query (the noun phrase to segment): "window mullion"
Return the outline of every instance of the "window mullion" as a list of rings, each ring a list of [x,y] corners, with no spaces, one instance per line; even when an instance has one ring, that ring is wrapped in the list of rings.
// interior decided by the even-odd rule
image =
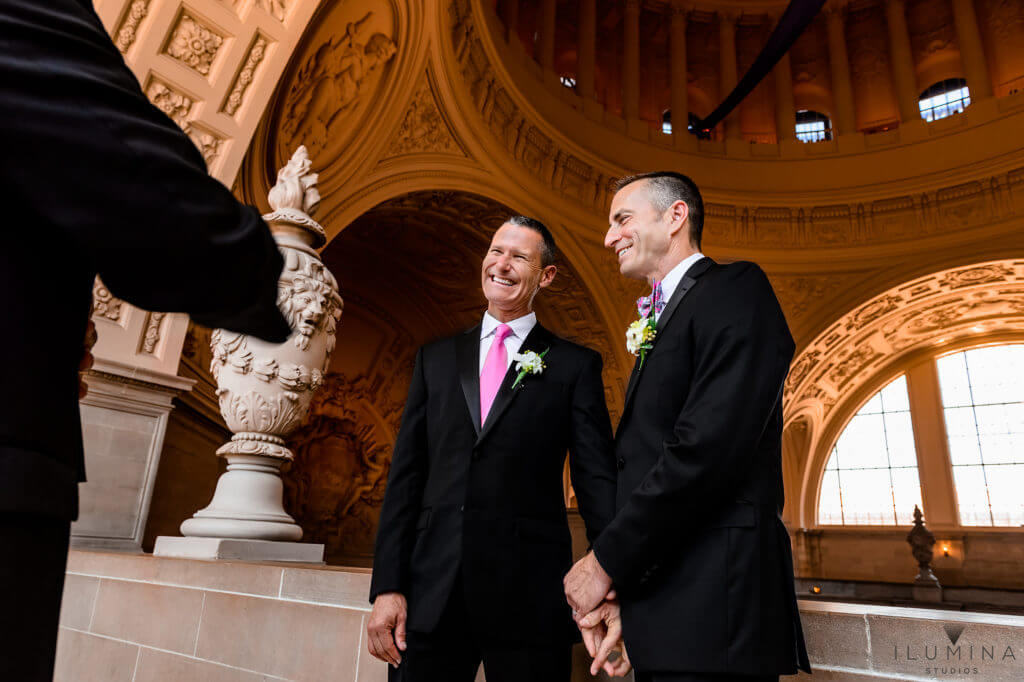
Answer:
[[[958,508],[937,369],[934,359],[929,359],[907,370],[907,384],[924,511],[930,526],[960,526]]]

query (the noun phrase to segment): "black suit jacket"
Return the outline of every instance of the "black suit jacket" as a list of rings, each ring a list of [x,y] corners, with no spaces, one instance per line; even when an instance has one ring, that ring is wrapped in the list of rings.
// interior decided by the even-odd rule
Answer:
[[[594,544],[595,554],[620,591],[626,647],[637,669],[744,674],[790,674],[808,665],[794,591],[790,540],[780,517],[783,505],[781,465],[782,388],[795,347],[767,277],[754,263],[719,265],[706,257],[689,269],[659,318],[654,348],[631,377],[622,418],[616,434],[616,453],[619,469],[617,515]]]
[[[432,632],[446,604],[460,565],[469,604],[487,605],[471,611],[481,619],[473,624],[482,636],[508,643],[547,643],[570,640],[577,635],[563,594],[562,579],[573,563],[561,476],[567,450],[579,507],[591,541],[600,533],[614,513],[615,475],[611,428],[601,378],[602,359],[597,352],[560,339],[538,324],[525,339],[520,352],[548,350],[545,371],[527,376],[514,391],[515,362],[510,368],[482,428],[479,416],[479,325],[459,335],[423,346],[419,351],[394,452],[377,535],[370,601],[382,592],[397,591],[407,596],[409,629]]]
[[[222,184],[210,177],[196,147],[169,118],[148,101],[87,0],[0,0],[0,204],[7,208],[0,264],[0,289],[5,293],[5,330],[0,336],[0,357],[5,358],[4,387],[0,394],[0,510],[47,514],[68,519],[77,517],[77,482],[85,479],[77,388],[77,369],[82,353],[94,279],[98,272],[113,295],[148,310],[189,312],[199,324],[224,327],[281,342],[289,331],[274,302],[282,260],[267,228],[253,208],[242,207]]]

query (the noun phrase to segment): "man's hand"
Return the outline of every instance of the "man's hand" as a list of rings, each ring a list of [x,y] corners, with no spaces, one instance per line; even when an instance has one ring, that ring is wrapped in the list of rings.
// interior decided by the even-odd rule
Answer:
[[[376,596],[367,626],[368,650],[371,655],[392,665],[397,668],[401,661],[399,650],[406,651],[406,629],[407,603],[403,594],[396,592],[387,592]]]
[[[622,640],[622,630],[619,603],[611,598],[577,621],[589,654],[594,658],[589,672],[593,677],[603,668],[608,675],[613,677],[624,676],[631,670],[631,665]],[[615,661],[608,660],[612,651],[619,651],[620,655]]]
[[[564,578],[563,582],[568,603],[577,614],[588,614],[598,606],[608,593],[611,587],[612,580],[604,570],[591,551],[578,561]]]
[[[79,366],[79,383],[78,396],[80,400],[84,398],[88,391],[88,387],[82,378],[82,374],[92,368],[94,360],[91,350],[98,339],[95,324],[91,318],[87,326],[86,335],[83,344],[83,352]]]

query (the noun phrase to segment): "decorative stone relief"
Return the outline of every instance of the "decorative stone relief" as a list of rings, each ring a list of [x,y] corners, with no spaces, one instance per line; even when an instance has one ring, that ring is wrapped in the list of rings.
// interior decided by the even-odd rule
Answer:
[[[156,347],[160,340],[161,331],[163,319],[166,317],[166,313],[160,312],[148,312],[147,314],[144,332],[141,340],[139,352],[145,354],[154,354]]]
[[[93,314],[97,315],[115,322],[120,322],[123,301],[113,296],[110,291],[106,288],[98,277],[94,280],[93,295]]]
[[[345,33],[332,39],[317,50],[299,70],[285,99],[285,110],[291,113],[282,126],[285,141],[290,143],[300,133],[311,149],[321,149],[327,144],[329,136],[340,117],[366,95],[368,80],[394,57],[397,47],[391,38],[379,31],[369,35],[368,25],[374,14],[369,11],[359,20],[348,24]]]
[[[126,53],[134,42],[140,25],[148,13],[150,0],[134,0],[130,5],[128,10],[116,32],[115,44],[122,54]]]
[[[432,93],[428,77],[420,86],[413,98],[397,133],[385,153],[384,158],[394,157],[417,152],[435,152],[448,153],[461,151],[448,125],[442,116]]]
[[[255,6],[265,11],[279,21],[283,22],[287,13],[289,0],[255,0]]]
[[[839,318],[808,345],[794,360],[785,388],[786,421],[806,413],[819,422],[827,417],[834,406],[865,383],[882,364],[896,361],[901,355],[934,345],[940,336],[943,343],[995,331],[1024,331],[1024,261],[1007,260],[955,268],[912,280],[878,295]]]
[[[222,110],[229,115],[234,116],[241,105],[245,93],[252,81],[256,70],[265,55],[269,40],[261,35],[257,34],[244,63],[242,68],[237,76]]]
[[[184,11],[180,16],[172,32],[165,51],[169,55],[199,73],[205,76],[209,74],[213,60],[224,41],[224,36]]]
[[[201,126],[193,122],[189,122],[184,126],[184,130],[200,151],[208,166],[212,165],[220,153],[224,140],[220,137]]]
[[[177,125],[183,129],[187,126],[190,114],[195,103],[193,99],[160,80],[152,78],[147,86],[146,93],[151,102],[172,119]]]

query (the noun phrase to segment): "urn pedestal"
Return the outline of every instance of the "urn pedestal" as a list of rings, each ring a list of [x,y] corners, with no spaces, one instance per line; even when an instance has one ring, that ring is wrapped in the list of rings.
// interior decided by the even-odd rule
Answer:
[[[265,216],[285,261],[278,287],[278,305],[292,327],[292,335],[282,344],[273,344],[242,334],[219,329],[212,334],[213,361],[210,369],[217,382],[221,413],[234,436],[216,452],[228,461],[227,471],[219,478],[211,503],[181,524],[183,537],[159,537],[153,553],[176,557],[322,562],[324,545],[298,544],[303,532],[283,507],[282,466],[294,457],[283,440],[305,419],[314,392],[320,387],[335,344],[335,330],[343,306],[335,279],[323,265],[315,249],[325,243],[324,229],[309,216],[320,200],[306,150],[302,146],[278,175],[278,182],[268,196],[274,211]]]

